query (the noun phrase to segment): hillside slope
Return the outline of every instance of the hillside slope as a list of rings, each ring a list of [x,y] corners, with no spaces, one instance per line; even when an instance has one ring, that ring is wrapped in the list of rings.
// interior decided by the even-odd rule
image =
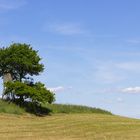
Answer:
[[[17,105],[13,103],[2,100],[0,100],[0,113],[15,114],[20,114],[18,115],[28,113],[37,114],[39,109],[39,114],[40,113],[45,114],[45,115],[50,114],[64,113],[68,114],[79,113],[92,113],[107,114],[111,115],[111,113],[107,111],[97,108],[87,107],[88,106],[73,105],[57,104],[49,104],[42,106],[44,107],[40,107],[36,108],[32,103],[26,103],[24,106],[20,107]]]
[[[12,103],[4,101],[0,99],[0,113],[14,114],[19,114],[20,115],[26,113],[24,109]]]
[[[112,115],[112,113],[108,111],[98,108],[95,108],[86,106],[78,105],[64,104],[47,104],[46,107],[51,110],[52,110],[52,113],[64,113],[68,114],[79,113],[94,113],[105,114]]]
[[[0,139],[3,140],[7,139],[8,140],[139,140],[140,138],[140,120],[132,119],[125,118],[111,115],[95,114],[84,114],[80,113],[82,114],[56,114],[51,116],[43,117],[28,116],[18,115],[0,115]]]

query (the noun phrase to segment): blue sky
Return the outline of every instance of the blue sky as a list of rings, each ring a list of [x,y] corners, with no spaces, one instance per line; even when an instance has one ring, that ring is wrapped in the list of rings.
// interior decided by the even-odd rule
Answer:
[[[10,45],[13,42],[28,43],[32,45],[34,49],[39,50],[39,53],[46,68],[44,72],[38,77],[34,78],[43,82],[47,85],[46,86],[56,92],[56,102],[58,103],[81,104],[106,109],[116,114],[132,117],[140,118],[140,70],[140,7],[139,9],[140,1],[138,0],[58,0],[0,0],[0,43],[1,47]],[[2,88],[2,79],[1,81],[1,90]]]

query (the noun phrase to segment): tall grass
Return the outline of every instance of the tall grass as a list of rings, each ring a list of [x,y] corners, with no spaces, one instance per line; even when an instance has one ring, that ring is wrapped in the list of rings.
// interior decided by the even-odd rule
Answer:
[[[88,106],[74,105],[70,105],[66,104],[68,105],[64,104],[47,104],[46,107],[51,110],[52,110],[52,113],[64,113],[68,114],[73,113],[94,113],[107,114],[111,115],[112,113],[108,111],[97,108],[87,107]]]
[[[88,106],[74,105],[58,104],[48,104],[41,106],[37,106],[30,102],[25,102],[22,106],[18,106],[17,104],[10,102],[2,100],[0,100],[0,113],[16,114],[20,114],[29,113],[37,115],[46,115],[50,113],[56,114],[57,113],[73,114],[76,113],[92,113],[107,114],[111,114],[111,112],[97,108],[87,107]]]
[[[22,108],[13,103],[2,100],[0,100],[0,113],[4,113],[13,114],[24,114],[25,112],[26,111]]]

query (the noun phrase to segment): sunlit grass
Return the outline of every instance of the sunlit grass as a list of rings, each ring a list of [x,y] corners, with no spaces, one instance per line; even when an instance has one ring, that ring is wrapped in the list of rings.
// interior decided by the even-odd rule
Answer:
[[[45,106],[52,110],[50,114],[45,117],[38,117],[34,115],[28,114],[25,110],[14,104],[3,101],[0,100],[0,140],[140,140],[140,120],[126,118],[113,115],[112,116],[110,112],[99,109],[84,106],[66,105],[54,104]]]
[[[18,115],[19,116],[13,115],[0,115],[0,139],[3,140],[57,140],[139,140],[140,138],[140,121],[138,120],[125,118],[111,115],[95,114],[84,114],[80,113],[82,114],[56,114],[51,116],[43,117],[28,116]]]
[[[51,110],[52,110],[52,113],[64,113],[68,114],[73,113],[94,113],[107,114],[111,115],[111,112],[101,109],[97,108],[90,107],[78,105],[63,104],[47,104],[46,107]]]

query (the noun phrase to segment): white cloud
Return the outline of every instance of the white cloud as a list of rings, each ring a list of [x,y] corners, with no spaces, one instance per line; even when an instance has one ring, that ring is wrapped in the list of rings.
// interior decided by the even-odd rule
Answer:
[[[136,94],[140,94],[140,86],[135,86],[137,87],[133,87],[119,88],[109,88],[97,90],[96,92],[103,94],[109,94],[112,93],[110,94],[114,93],[116,94],[117,93],[123,93]],[[118,103],[120,100],[120,103],[122,99],[121,98],[117,98]]]
[[[60,92],[71,89],[73,87],[69,87],[57,86],[59,87],[48,88],[49,90],[56,93],[56,92]]]
[[[59,87],[49,88],[48,88],[50,91],[55,92],[63,91],[65,88],[61,86],[57,86]]]
[[[60,34],[65,35],[74,35],[79,34],[83,34],[86,32],[82,29],[81,25],[73,23],[59,23],[61,24],[57,23],[59,24],[53,24],[45,26],[44,30],[46,31],[50,31],[51,32]]]
[[[11,10],[16,9],[26,4],[26,1],[24,0],[0,0],[0,10]]]
[[[106,93],[104,94],[109,93],[125,93],[136,94],[140,94],[140,86],[136,86],[134,87],[119,88],[110,88],[106,89],[108,88],[100,90],[99,93]],[[117,98],[118,103],[120,101],[121,103],[122,98]]]
[[[140,93],[140,86],[135,86],[137,87],[132,87],[124,88],[120,90],[122,93]]]

